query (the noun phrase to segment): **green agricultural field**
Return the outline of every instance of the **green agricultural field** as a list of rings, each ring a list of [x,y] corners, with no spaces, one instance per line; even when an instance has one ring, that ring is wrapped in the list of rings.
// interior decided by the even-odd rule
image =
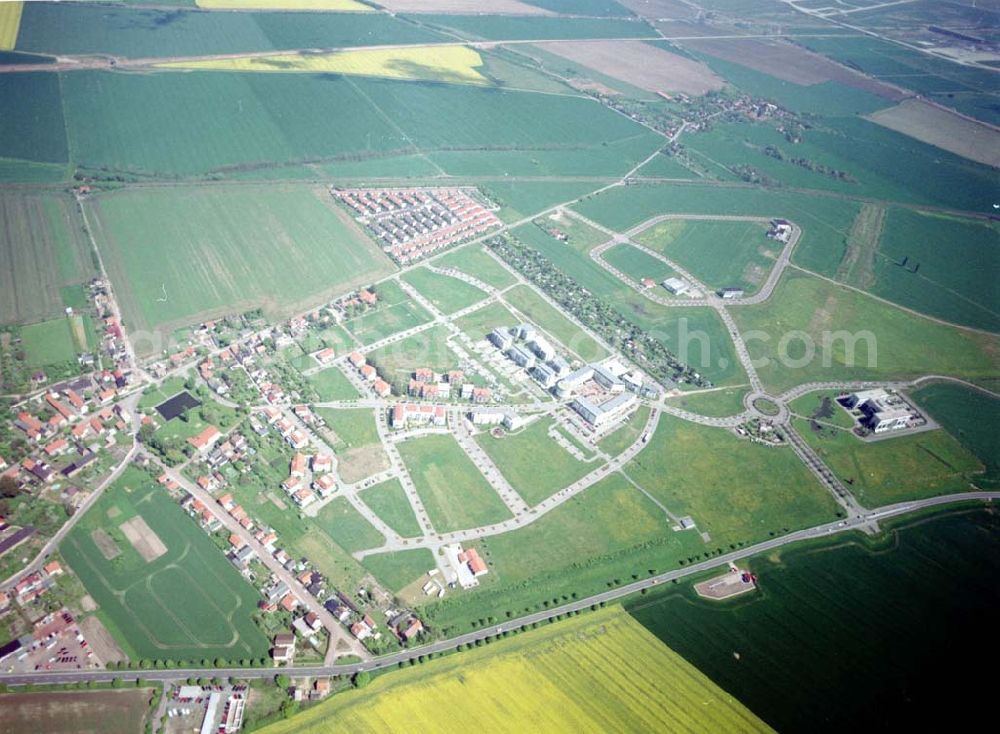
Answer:
[[[526,318],[585,361],[591,361],[601,359],[607,356],[608,352],[600,345],[530,287],[522,284],[517,286],[506,293],[504,299],[507,304],[523,314]]]
[[[72,199],[64,195],[9,192],[0,193],[0,220],[5,224],[0,230],[0,324],[36,321],[62,314],[66,303],[63,289],[86,282],[95,274],[91,253]]]
[[[393,592],[398,592],[420,577],[436,567],[432,552],[425,548],[414,549],[367,556],[363,561],[363,565]]]
[[[696,179],[700,177],[695,172],[681,164],[677,159],[667,155],[658,155],[640,168],[636,175],[649,178],[680,179]]]
[[[379,303],[374,310],[362,314],[344,323],[344,327],[356,338],[366,345],[430,321],[432,317],[424,308],[411,300],[398,284],[391,280],[380,283],[377,288]]]
[[[698,392],[668,397],[665,401],[665,405],[683,409],[701,415],[717,417],[729,416],[741,413],[745,410],[744,399],[748,391],[747,387],[740,388],[718,389],[705,392]]]
[[[28,3],[24,10],[17,46],[18,51],[67,54],[111,53],[115,55],[136,57],[204,55],[287,49],[426,42],[439,39],[438,35],[384,14],[341,13],[196,12],[192,9],[135,8],[82,4],[65,7],[47,3]]]
[[[732,222],[701,220],[668,220],[647,229],[636,238],[640,243],[672,260],[710,288],[738,287],[752,293],[764,282],[782,248],[782,243],[766,238],[767,225],[759,222]]]
[[[662,261],[637,248],[627,244],[619,244],[602,253],[601,257],[611,265],[638,282],[648,278],[655,280],[657,284],[653,289],[658,289],[663,280],[676,275],[675,271]],[[664,295],[663,291],[655,290],[657,294]]]
[[[338,367],[331,367],[312,374],[307,378],[318,394],[320,401],[351,400],[358,397],[358,391]]]
[[[321,509],[315,520],[317,526],[346,551],[353,552],[382,545],[386,539],[343,497],[336,497]]]
[[[491,182],[482,186],[484,193],[502,205],[499,215],[505,222],[516,221],[543,211],[553,206],[574,200],[594,190],[598,184],[594,182],[557,182],[515,181],[501,183]]]
[[[10,107],[0,119],[0,159],[4,159],[6,164],[32,162],[51,164],[65,164],[68,159],[67,135],[62,102],[59,75],[45,72],[20,72],[5,75],[0,81],[0,95],[5,99],[18,99],[18,104]],[[21,170],[14,173],[14,180],[18,180],[27,173],[30,181],[30,171]],[[37,4],[28,3],[29,8]]]
[[[846,430],[812,425],[804,419],[794,418],[793,423],[796,430],[816,451],[826,464],[863,505],[872,507],[931,496],[969,490],[971,481],[985,470],[979,460],[944,430],[934,430],[907,436],[898,436],[872,442],[864,442]]]
[[[427,299],[440,311],[449,315],[481,301],[487,297],[486,293],[480,289],[456,278],[436,273],[425,268],[419,268],[403,274],[402,279],[412,286],[423,296]]]
[[[711,547],[727,547],[733,543],[751,543],[795,529],[833,520],[838,516],[838,506],[790,449],[768,447],[739,438],[727,430],[699,425],[663,414],[657,429],[646,448],[625,468],[627,475],[664,504],[675,515],[693,517],[700,532],[709,532]]]
[[[335,432],[338,440],[334,446],[337,450],[359,448],[380,442],[375,421],[374,411],[370,409],[343,409],[317,408],[316,413],[326,421],[328,427]]]
[[[369,176],[397,176],[396,157],[403,157],[405,173],[413,154],[425,153],[436,175],[620,176],[663,143],[659,136],[592,100],[579,97],[504,90],[486,86],[429,84],[339,77],[332,75],[204,72],[131,75],[84,71],[66,76],[62,90],[71,148],[77,163],[90,169],[118,171],[128,176],[243,176],[246,172],[307,161],[328,166],[363,159]],[[172,125],[177,109],[185,110],[185,125]],[[338,135],[328,134],[332,124]]]
[[[421,528],[403,488],[398,479],[390,479],[363,491],[360,497],[382,520],[403,537],[415,537],[421,535]]]
[[[263,187],[138,189],[100,197],[88,203],[99,242],[129,329],[171,329],[210,316],[262,306],[270,317],[291,314],[298,308],[384,275],[393,268],[366,236],[335,207],[322,189],[287,185]]]
[[[637,441],[646,425],[650,410],[649,406],[642,404],[629,418],[627,422],[619,428],[598,441],[598,447],[610,456],[614,457],[621,453]]]
[[[959,385],[943,383],[929,385],[912,392],[911,396],[917,404],[976,456],[986,469],[986,475],[976,480],[977,484],[989,482],[991,487],[1000,482],[1000,434],[995,429],[1000,423],[1000,400],[986,396],[978,391]]]
[[[901,521],[887,530],[888,538],[872,541],[858,534],[755,557],[746,562],[758,576],[759,591],[724,603],[699,599],[690,585],[670,586],[630,600],[626,607],[638,621],[779,731],[842,732],[860,719],[877,728],[912,730],[953,727],[959,730],[978,728],[978,714],[961,707],[942,706],[942,702],[959,699],[988,700],[993,694],[993,680],[978,673],[973,659],[1000,654],[996,638],[981,633],[991,625],[1000,596],[994,580],[1000,571],[1000,537],[996,519],[989,510],[965,511]],[[948,671],[947,675],[927,675],[928,666]]]
[[[500,438],[495,438],[488,432],[479,433],[476,440],[511,485],[530,507],[535,505],[559,490],[573,483],[597,468],[600,464],[580,461],[574,457],[547,434],[555,419],[542,418],[513,433],[506,433]]]
[[[422,367],[427,367],[439,371],[458,368],[459,360],[447,343],[450,333],[445,325],[438,324],[396,342],[387,345],[366,355],[370,363],[374,364],[382,376],[404,393],[413,370]]]
[[[771,298],[763,304],[731,310],[742,334],[756,330],[761,336],[747,342],[751,357],[758,362],[769,360],[757,371],[767,387],[780,391],[811,380],[856,380],[912,377],[927,374],[948,374],[970,377],[996,376],[998,343],[996,337],[963,331],[936,323],[872,299],[861,293],[800,273],[789,271],[783,277]],[[810,359],[809,344],[813,345],[814,351]]]
[[[365,689],[343,693],[301,715],[263,730],[268,734],[324,734],[338,730],[389,732],[415,730],[453,732],[488,729],[499,731],[646,731],[710,729],[715,732],[770,731],[764,723],[616,606],[542,628],[474,650],[431,661],[417,669],[391,672],[379,677]]]
[[[486,284],[501,289],[517,283],[515,276],[492,257],[487,252],[482,246],[474,244],[448,252],[441,257],[434,260],[434,264],[440,267],[451,267],[456,268],[480,280]]]
[[[993,276],[1000,270],[1000,228],[994,223],[894,208],[889,210],[874,262],[872,292],[887,299],[923,313],[963,325],[1000,332],[1000,291]]]
[[[73,529],[59,550],[98,604],[100,617],[129,657],[183,661],[221,658],[236,660],[267,656],[268,642],[251,620],[260,595],[246,583],[193,519],[187,516],[163,488],[137,469],[129,469],[102,496]],[[165,547],[165,553],[147,563],[125,536],[121,525],[140,516]],[[114,560],[108,560],[92,538],[93,531],[103,529],[110,537],[119,554]]]
[[[790,410],[798,416],[809,419],[818,423],[852,430],[856,423],[851,414],[836,402],[836,398],[840,395],[842,391],[835,391],[821,390],[804,395],[792,401],[789,405]]]
[[[399,443],[398,449],[408,469],[433,526],[440,533],[497,523],[509,518],[511,514],[497,494],[457,443],[456,439],[449,435],[430,435]]]

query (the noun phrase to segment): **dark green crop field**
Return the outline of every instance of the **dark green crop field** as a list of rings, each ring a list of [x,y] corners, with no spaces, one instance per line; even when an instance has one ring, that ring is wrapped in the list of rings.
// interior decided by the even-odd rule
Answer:
[[[993,679],[980,673],[979,660],[994,658],[1000,651],[996,638],[982,632],[991,627],[1000,598],[994,579],[1000,571],[1000,528],[992,512],[976,511],[948,515],[904,525],[879,542],[853,537],[751,559],[749,566],[759,577],[759,591],[725,602],[699,600],[690,586],[664,589],[636,599],[626,606],[636,619],[779,731],[839,732],[863,720],[870,730],[977,726],[978,712],[955,702],[988,700],[992,695]]]

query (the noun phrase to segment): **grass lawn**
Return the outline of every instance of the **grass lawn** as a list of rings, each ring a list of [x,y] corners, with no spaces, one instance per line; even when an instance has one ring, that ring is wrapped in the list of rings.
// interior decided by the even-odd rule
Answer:
[[[780,392],[795,385],[814,380],[854,380],[904,378],[928,374],[944,374],[975,378],[996,375],[1000,343],[997,337],[964,331],[937,323],[877,301],[859,293],[799,272],[787,270],[772,297],[762,304],[735,309],[731,313],[743,334],[756,330],[762,335],[748,341],[749,354],[755,361],[768,360],[757,370],[766,387]],[[844,348],[851,343],[841,336],[830,338],[846,331],[856,342],[855,350]],[[808,349],[800,332],[804,333],[815,348],[811,358]]]
[[[506,433],[502,438],[495,438],[488,432],[480,433],[475,439],[506,478],[528,505],[533,506],[597,468],[599,463],[587,463],[576,459],[547,434],[555,419],[539,419],[515,433]]]
[[[637,241],[672,260],[710,288],[739,287],[753,293],[765,279],[782,247],[782,243],[766,238],[767,225],[759,222],[695,220],[666,220],[637,235]]]
[[[264,186],[150,188],[123,191],[91,200],[88,204],[95,232],[130,330],[162,328],[166,331],[207,317],[262,306],[271,318],[286,315],[325,297],[385,276],[394,267],[368,237],[342,212],[334,206],[327,191],[302,185],[273,184]]]
[[[704,729],[719,732],[770,731],[763,722],[617,606],[549,625],[467,652],[433,660],[417,668],[390,672],[375,679],[366,689],[343,693],[303,714],[263,730],[267,734],[323,734],[340,729],[354,731],[426,731],[459,732],[489,730],[516,731],[651,731]]]
[[[706,392],[698,392],[670,397],[665,400],[666,405],[686,410],[701,415],[716,417],[723,417],[742,413],[745,409],[743,401],[748,391],[746,387],[713,390]]]
[[[316,390],[321,401],[350,400],[357,398],[360,394],[340,369],[334,366],[314,373],[307,378]]]
[[[439,274],[425,268],[418,268],[408,272],[401,277],[445,314],[450,314],[472,305],[486,298],[487,294],[480,289],[454,277]]]
[[[146,410],[152,408],[172,397],[184,389],[185,378],[181,376],[172,376],[163,381],[158,387],[154,389],[148,388],[144,391],[139,404],[139,409]]]
[[[976,482],[989,482],[992,488],[1000,484],[1000,433],[995,429],[1000,423],[1000,400],[988,398],[981,393],[959,385],[949,384],[932,384],[911,393],[911,397],[941,425],[979,458],[986,468],[986,475]]]
[[[413,371],[421,367],[427,367],[437,371],[459,368],[459,360],[447,343],[450,333],[445,324],[438,324],[401,340],[387,345],[366,355],[370,363],[374,364],[379,370],[399,391],[404,392]]]
[[[335,448],[358,448],[379,442],[374,413],[372,409],[340,409],[318,408],[317,412],[337,435],[339,441]]]
[[[188,411],[188,420],[184,421],[181,417],[174,418],[166,422],[156,430],[155,435],[162,440],[168,443],[180,442],[197,435],[210,425],[214,425],[224,433],[236,415],[235,409],[210,401],[205,401],[201,406]],[[212,422],[206,421],[203,417],[203,412],[207,410],[216,414],[219,420]]]
[[[821,390],[804,395],[792,401],[789,405],[790,410],[797,415],[806,418],[825,424],[851,429],[855,426],[855,421],[851,414],[835,401],[841,391],[836,390],[826,391]]]
[[[77,347],[71,322],[67,317],[35,323],[21,327],[22,348],[25,353],[24,365],[28,370],[43,369],[47,366],[74,361],[77,353]]]
[[[422,307],[411,300],[398,284],[392,281],[384,281],[377,286],[377,293],[380,302],[375,309],[362,314],[344,323],[343,327],[364,344],[370,344],[384,338],[430,321],[432,316]]]
[[[526,318],[563,345],[567,349],[576,354],[584,361],[592,361],[604,358],[608,353],[602,346],[527,285],[518,285],[505,294],[505,299],[508,304],[522,313]]]
[[[475,544],[491,569],[475,591],[426,603],[424,610],[433,624],[444,633],[455,634],[468,631],[490,620],[514,617],[591,595],[653,573],[676,567],[706,551],[706,546],[695,532],[674,532],[666,513],[618,473],[607,477],[530,524],[516,530],[482,539]]]
[[[441,267],[451,267],[456,268],[498,289],[503,289],[517,282],[515,276],[486,252],[482,245],[469,245],[449,252],[439,258],[434,259],[434,265]]]
[[[648,445],[625,468],[628,475],[676,514],[693,516],[699,531],[710,533],[712,547],[754,542],[795,529],[833,520],[837,517],[838,506],[790,449],[768,447],[740,439],[728,430],[698,425],[664,414]]]
[[[625,424],[598,441],[598,447],[611,456],[615,456],[621,453],[635,442],[639,437],[647,422],[650,410],[649,406],[642,404],[633,413]]]
[[[513,326],[521,322],[506,306],[498,302],[493,302],[453,322],[457,327],[475,341],[483,339],[495,328],[505,326]]]
[[[935,430],[907,436],[898,436],[874,442],[862,441],[848,431],[821,427],[816,431],[805,419],[796,418],[793,423],[797,431],[816,451],[831,470],[865,506],[871,507],[971,489],[970,480],[985,468],[976,458],[945,430]]]
[[[145,473],[131,467],[101,497],[69,534],[59,550],[98,604],[111,633],[131,657],[182,660],[257,658],[267,654],[268,642],[251,620],[260,596],[247,584],[194,520],[186,515],[176,502]],[[121,524],[140,515],[166,548],[166,553],[147,563],[121,531]],[[92,532],[100,528],[109,534],[120,554],[109,562],[92,538]]]
[[[363,565],[394,593],[404,588],[422,575],[435,568],[435,563],[431,550],[424,548],[414,549],[368,556],[363,560]]]
[[[322,508],[314,520],[316,525],[346,551],[353,552],[382,545],[385,539],[344,497],[337,497]]]
[[[638,282],[649,277],[658,283],[653,289],[656,294],[670,296],[663,289],[656,290],[662,281],[676,275],[675,271],[663,262],[644,251],[627,244],[619,244],[602,253],[601,257],[614,267]]]
[[[415,537],[421,535],[421,529],[410,503],[401,484],[398,479],[393,478],[362,491],[361,498],[382,520],[403,537]]]
[[[434,528],[441,533],[500,522],[511,517],[510,511],[451,435],[430,435],[400,443],[398,449],[409,471]]]

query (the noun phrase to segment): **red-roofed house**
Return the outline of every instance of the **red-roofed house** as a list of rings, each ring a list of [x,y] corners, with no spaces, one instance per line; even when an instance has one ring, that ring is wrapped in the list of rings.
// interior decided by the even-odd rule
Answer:
[[[321,364],[329,364],[335,357],[335,351],[331,348],[324,348],[316,353],[316,359]]]
[[[75,415],[65,404],[60,401],[51,393],[46,395],[46,402],[58,413],[64,418],[68,420]]]
[[[360,373],[364,379],[368,382],[374,381],[377,377],[377,371],[372,365],[366,364],[360,368]]]
[[[367,362],[361,353],[356,351],[352,351],[349,356],[348,359],[352,365],[356,368],[361,369],[359,368]]]
[[[380,397],[388,397],[391,393],[391,386],[381,378],[374,380],[373,387],[374,392]]]
[[[210,425],[197,435],[188,439],[188,443],[195,447],[199,452],[203,452],[210,448],[214,443],[220,439],[222,435],[215,426]]]
[[[399,635],[401,639],[407,642],[410,641],[424,630],[422,623],[419,619],[414,619],[406,628],[405,630],[400,628]]]
[[[313,472],[325,473],[331,471],[333,467],[333,459],[329,454],[321,453],[317,453],[312,457],[311,466]]]
[[[47,455],[51,457],[64,453],[68,446],[66,440],[62,438],[58,438],[45,446],[44,450]]]
[[[305,475],[307,463],[307,456],[301,453],[295,453],[291,459],[290,470],[290,475],[293,477],[304,477]]]

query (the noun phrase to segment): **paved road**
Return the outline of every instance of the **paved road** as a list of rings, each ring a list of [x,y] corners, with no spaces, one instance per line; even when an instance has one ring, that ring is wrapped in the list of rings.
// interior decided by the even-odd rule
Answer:
[[[571,612],[585,610],[596,604],[613,602],[640,591],[705,572],[801,541],[824,538],[861,529],[870,522],[887,519],[934,507],[980,500],[989,501],[1000,499],[1000,492],[970,492],[890,505],[868,512],[864,516],[829,523],[795,532],[704,561],[638,581],[560,606],[480,629],[473,632],[360,663],[286,668],[245,669],[241,668],[168,670],[52,672],[27,673],[0,673],[0,682],[9,685],[70,683],[84,681],[109,681],[117,677],[167,681],[183,680],[188,677],[210,676],[263,679],[273,677],[277,672],[305,676],[351,675],[360,671],[391,667],[421,655],[452,650],[461,644],[467,644],[511,630],[517,629]]]

